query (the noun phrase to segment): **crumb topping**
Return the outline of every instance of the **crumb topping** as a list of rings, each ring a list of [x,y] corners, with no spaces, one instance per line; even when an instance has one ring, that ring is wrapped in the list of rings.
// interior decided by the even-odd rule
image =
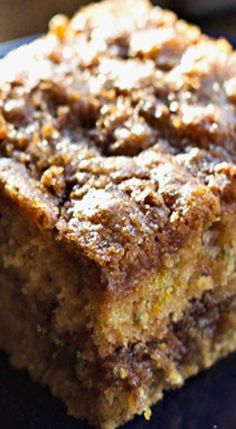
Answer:
[[[117,1],[106,0],[102,3],[84,8],[70,21],[64,16],[57,16],[51,20],[49,34],[27,47],[22,47],[0,62],[0,152],[2,161],[8,159],[24,168],[24,175],[30,179],[30,184],[53,202],[58,212],[54,225],[58,238],[74,242],[80,251],[99,265],[109,285],[124,284],[161,263],[163,255],[175,251],[198,226],[218,216],[221,206],[234,203],[236,195],[235,177],[236,105],[236,54],[224,39],[214,40],[202,34],[198,28],[177,19],[173,13],[151,6],[146,0],[140,0],[137,8],[135,0]],[[10,180],[11,168],[8,179],[6,171],[0,175],[0,181]]]

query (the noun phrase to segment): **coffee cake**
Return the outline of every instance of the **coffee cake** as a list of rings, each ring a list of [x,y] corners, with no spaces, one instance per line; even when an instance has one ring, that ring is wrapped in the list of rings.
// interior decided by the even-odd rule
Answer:
[[[236,234],[234,227],[236,217],[235,114],[236,92],[236,56],[229,43],[222,39],[214,40],[202,34],[198,28],[176,18],[173,13],[152,6],[145,0],[107,1],[81,9],[72,20],[59,15],[51,21],[48,34],[27,46],[18,49],[0,61],[0,347],[8,353],[14,366],[28,369],[33,379],[49,386],[52,392],[66,403],[69,413],[102,428],[111,429],[142,413],[150,419],[150,406],[160,399],[164,390],[182,385],[185,379],[236,349],[236,291],[235,286]]]

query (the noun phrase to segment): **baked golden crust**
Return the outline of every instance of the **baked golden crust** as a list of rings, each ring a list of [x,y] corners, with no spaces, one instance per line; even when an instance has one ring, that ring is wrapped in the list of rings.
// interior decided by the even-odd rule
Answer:
[[[140,1],[137,9],[131,1],[116,5],[109,0],[102,4],[86,8],[76,15],[71,22],[59,16],[52,20],[50,34],[28,47],[23,47],[1,62],[1,155],[25,166],[24,175],[31,178],[45,200],[45,215],[51,217],[49,199],[53,199],[56,216],[53,222],[58,238],[74,243],[81,252],[101,267],[104,283],[114,290],[121,290],[138,281],[139,277],[161,265],[164,256],[176,251],[197,228],[218,216],[222,206],[235,200],[234,142],[235,138],[235,84],[236,58],[230,45],[223,39],[215,41],[201,34],[199,29],[176,19],[173,13],[152,7],[145,1]]]

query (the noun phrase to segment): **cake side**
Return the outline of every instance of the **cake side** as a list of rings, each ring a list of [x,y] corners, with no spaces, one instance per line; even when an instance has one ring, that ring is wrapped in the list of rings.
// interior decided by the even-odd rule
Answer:
[[[174,321],[168,318],[166,329],[150,341],[144,338],[116,349],[105,357],[99,356],[95,347],[84,348],[87,337],[84,331],[77,332],[77,336],[61,335],[55,319],[58,310],[63,289],[70,303],[71,316],[81,317],[84,324],[89,314],[85,310],[87,296],[78,302],[78,276],[74,274],[70,259],[67,262],[67,255],[55,249],[55,244],[38,232],[38,228],[29,224],[28,219],[16,214],[16,210],[12,203],[8,205],[1,198],[0,236],[1,240],[0,265],[0,347],[9,353],[13,365],[19,368],[27,368],[33,379],[49,386],[52,392],[66,403],[69,413],[80,419],[85,419],[97,427],[113,428],[130,419],[136,414],[144,413],[147,419],[150,414],[149,407],[161,398],[164,390],[181,386],[186,378],[211,365],[218,359],[236,348],[235,328],[236,324],[235,311],[236,300],[235,287],[236,234],[232,234],[235,218],[225,219],[221,225],[215,225],[205,238],[209,251],[215,259],[214,285],[209,274],[195,279],[195,288],[198,281],[199,297],[188,300],[188,304],[178,320]],[[175,270],[175,276],[182,275],[181,267]],[[181,297],[175,299],[175,306],[180,306]],[[145,311],[138,316],[135,323],[139,323],[138,317],[145,318]],[[206,269],[205,259],[197,261]],[[77,312],[73,314],[73,306],[76,302]],[[187,268],[190,269],[194,261],[191,259]],[[67,319],[66,315],[60,320],[66,323]],[[94,313],[94,307],[89,310]]]
[[[228,202],[220,208],[218,199],[205,187],[198,184],[193,187],[194,179],[189,177],[190,196],[185,190],[186,195],[194,204],[189,204],[188,221],[193,231],[183,239],[181,250],[177,251],[174,242],[179,239],[178,246],[181,239],[181,235],[176,228],[172,241],[172,253],[163,255],[163,266],[156,267],[157,273],[150,272],[149,276],[143,277],[141,283],[137,282],[132,289],[118,293],[108,288],[101,274],[92,261],[82,257],[74,247],[71,248],[61,241],[63,251],[72,257],[77,268],[77,277],[73,281],[74,285],[73,300],[64,298],[60,309],[54,313],[58,326],[58,335],[79,338],[83,329],[83,317],[76,312],[80,305],[80,297],[85,288],[79,284],[86,285],[87,302],[94,303],[97,299],[97,304],[85,319],[90,321],[90,326],[88,330],[88,345],[94,344],[98,352],[103,356],[112,352],[115,348],[142,341],[150,341],[157,336],[162,336],[171,320],[178,321],[192,298],[197,298],[206,290],[221,285],[222,279],[215,279],[215,272],[221,257],[233,243],[218,244],[218,259],[214,262],[207,237],[215,230],[215,238],[216,244],[220,239],[217,230],[227,226],[229,221],[233,225],[234,217],[234,206]],[[23,172],[24,168],[20,168],[20,177],[22,182],[15,178],[17,169],[14,162],[3,159],[0,180],[4,191],[18,207],[17,217],[22,211],[26,210],[27,222],[38,225],[39,231],[47,225],[52,226],[47,218],[47,209],[43,216],[40,210],[47,208],[47,204],[38,195],[39,189],[25,180]],[[222,193],[228,191],[227,198],[231,195],[234,183],[233,168],[226,170],[224,164],[214,179],[218,181],[224,177],[225,183],[221,180]],[[52,238],[58,243],[58,238],[55,227],[57,217],[54,213],[54,228]],[[204,206],[201,212],[202,218],[197,217],[194,208]],[[66,297],[68,287],[66,280],[61,295]],[[176,186],[171,174],[169,186]],[[188,224],[182,232],[190,231]],[[179,207],[180,213],[183,209],[183,205]],[[25,210],[23,202],[28,204]],[[37,286],[40,294],[40,282]],[[181,193],[181,185],[177,190]],[[38,219],[35,214],[39,210]],[[92,273],[89,277],[87,269]],[[191,261],[188,260],[191,253]],[[175,216],[178,218],[176,209]]]
[[[235,216],[233,205],[229,211],[225,210],[223,216],[208,227],[203,235],[198,236],[176,253],[173,259],[174,267],[169,265],[162,271],[153,284],[142,284],[142,296],[140,290],[127,297],[129,304],[138,300],[135,314],[127,306],[125,296],[118,314],[125,312],[132,315],[133,326],[129,325],[123,332],[125,324],[113,324],[106,314],[101,319],[99,311],[104,308],[105,299],[98,286],[98,295],[91,295],[92,266],[86,268],[89,290],[83,282],[86,278],[78,259],[72,260],[72,255],[59,245],[52,233],[43,227],[19,207],[19,200],[9,199],[4,191],[0,199],[0,236],[1,240],[0,257],[0,300],[1,304],[0,319],[0,347],[9,353],[13,364],[20,368],[27,368],[33,378],[50,387],[51,391],[65,402],[70,413],[80,419],[86,419],[98,427],[113,428],[139,414],[145,412],[147,419],[150,414],[149,407],[162,397],[163,390],[180,386],[186,378],[209,366],[235,348],[235,286],[236,236],[234,232]],[[116,347],[104,354],[97,348],[94,330],[95,323],[107,323],[107,335],[111,337],[114,330],[121,328],[123,348],[116,342]],[[101,348],[104,344],[102,326],[97,329],[102,339],[97,342]],[[116,303],[109,300],[112,315],[116,317]],[[146,332],[152,330],[152,322],[154,329],[150,338]],[[12,189],[9,175],[7,190]],[[154,318],[149,317],[149,309]],[[173,311],[174,306],[179,313]]]
[[[95,264],[62,244],[55,239],[54,229],[56,213],[53,199],[48,201],[46,195],[40,193],[40,189],[35,188],[35,183],[24,176],[25,170],[10,160],[1,158],[0,163],[1,168],[0,175],[0,205],[1,227],[1,274],[6,280],[1,282],[1,287],[8,288],[8,279],[15,285],[17,290],[13,296],[23,308],[23,312],[30,312],[35,320],[31,329],[44,331],[46,325],[50,326],[53,332],[52,343],[60,342],[59,332],[61,324],[65,333],[69,336],[67,327],[71,324],[78,335],[83,339],[84,347],[86,351],[86,340],[90,343],[87,349],[91,348],[91,334],[100,313],[100,304],[103,300],[104,291],[101,285],[100,273]]]

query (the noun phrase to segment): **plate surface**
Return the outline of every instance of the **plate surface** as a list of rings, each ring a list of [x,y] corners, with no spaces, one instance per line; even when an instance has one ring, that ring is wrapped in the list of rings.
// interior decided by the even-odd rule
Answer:
[[[236,353],[218,363],[211,369],[189,380],[182,389],[166,393],[164,399],[153,408],[153,415],[150,421],[146,422],[143,417],[138,417],[126,425],[124,429],[236,429]],[[58,400],[52,397],[48,390],[31,381],[26,371],[16,371],[9,366],[5,353],[0,353],[0,429],[89,429],[88,425],[77,421],[67,416],[64,405]],[[31,37],[12,41],[0,45],[0,57],[5,55],[10,50],[34,39],[36,35]]]

